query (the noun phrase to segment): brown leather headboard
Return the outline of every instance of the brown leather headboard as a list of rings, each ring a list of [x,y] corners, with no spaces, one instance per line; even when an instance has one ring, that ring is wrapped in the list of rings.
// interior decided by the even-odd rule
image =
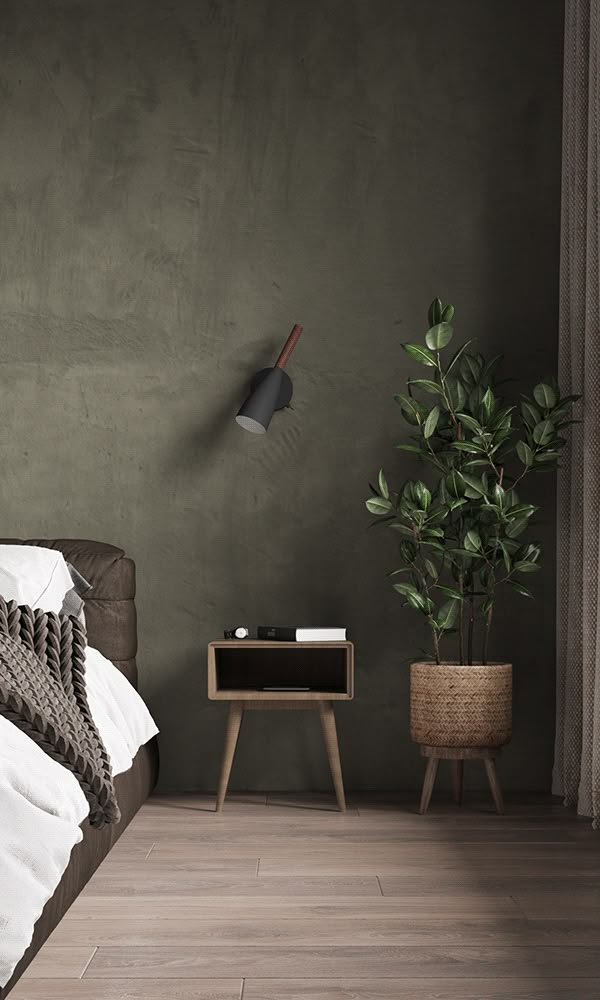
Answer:
[[[66,560],[72,564],[93,587],[85,601],[85,613],[89,644],[98,649],[124,673],[133,685],[137,687],[137,670],[135,657],[137,652],[137,624],[135,602],[135,563],[119,548],[109,544],[88,540],[72,539],[36,540],[0,539],[0,544],[16,544],[37,545],[62,551]]]

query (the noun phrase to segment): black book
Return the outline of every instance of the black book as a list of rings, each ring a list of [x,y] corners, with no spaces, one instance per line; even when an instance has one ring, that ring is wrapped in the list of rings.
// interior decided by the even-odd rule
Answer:
[[[310,642],[344,641],[346,638],[346,629],[342,627],[330,627],[258,626],[257,633],[257,638],[261,640]]]

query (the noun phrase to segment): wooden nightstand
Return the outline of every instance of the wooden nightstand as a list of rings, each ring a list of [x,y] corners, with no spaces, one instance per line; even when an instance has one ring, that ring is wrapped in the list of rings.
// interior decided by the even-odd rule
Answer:
[[[347,701],[353,699],[353,646],[351,642],[286,642],[251,640],[224,640],[210,643],[208,647],[208,699],[230,702],[225,741],[217,798],[216,811],[222,811],[243,715],[246,710],[319,710],[324,738],[339,810],[344,812],[346,807],[333,703],[337,701]]]

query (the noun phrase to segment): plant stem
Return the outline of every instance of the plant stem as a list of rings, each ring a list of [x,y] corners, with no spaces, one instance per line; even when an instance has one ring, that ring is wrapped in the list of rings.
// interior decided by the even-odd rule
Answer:
[[[461,665],[464,664],[464,590],[463,575],[461,571],[459,578],[459,590],[463,596],[463,600],[459,601],[459,660]]]
[[[467,659],[468,665],[472,665],[473,659],[473,643],[474,621],[474,598],[472,592],[469,596],[469,619],[468,626]]]
[[[432,629],[433,642],[436,660],[436,664],[439,665],[440,663],[439,638],[436,629]]]
[[[485,628],[483,646],[483,652],[482,661],[485,666],[487,663],[489,638],[491,629],[493,614],[493,604],[488,610],[486,617],[486,621]]]

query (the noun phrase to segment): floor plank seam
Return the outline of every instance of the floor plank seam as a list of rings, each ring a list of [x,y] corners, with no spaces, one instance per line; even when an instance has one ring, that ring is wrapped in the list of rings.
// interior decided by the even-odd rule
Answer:
[[[95,946],[90,957],[84,967],[79,977],[81,979],[83,979],[90,965],[98,951],[98,946]]]
[[[521,916],[527,920],[529,919],[527,914],[523,906],[519,902],[516,896],[511,895],[509,897],[514,904],[517,910]]]

